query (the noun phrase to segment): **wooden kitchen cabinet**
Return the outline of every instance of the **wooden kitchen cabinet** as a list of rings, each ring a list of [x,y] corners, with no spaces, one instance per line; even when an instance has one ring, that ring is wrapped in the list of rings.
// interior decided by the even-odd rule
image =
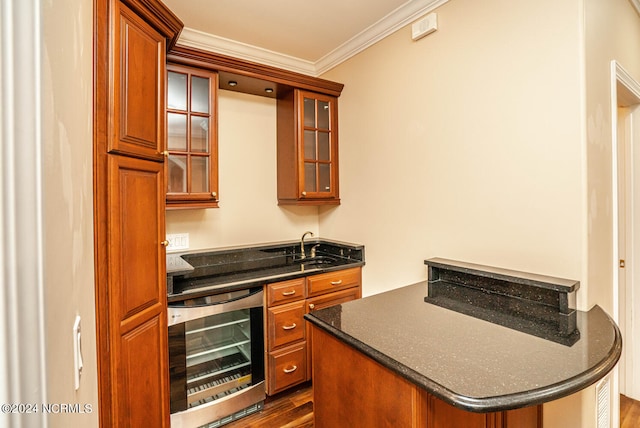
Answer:
[[[164,79],[165,57],[165,38],[134,11],[120,2],[114,2],[113,36],[115,49],[112,53],[113,72],[111,77],[113,102],[110,106],[112,121],[110,137],[107,144],[109,153],[141,157],[159,162],[163,162],[164,132]]]
[[[174,44],[183,25],[159,0],[95,0],[94,5],[94,107],[93,114],[94,142],[94,207],[96,326],[100,425],[106,427],[154,426],[166,427],[170,426],[165,255],[165,179],[164,172],[165,98],[164,83],[167,46]]]
[[[167,208],[205,208],[218,207],[217,100],[218,74],[214,72],[171,64],[167,64],[167,104],[166,113],[167,133],[166,144]]]
[[[542,405],[512,410],[486,413],[469,412],[453,406],[439,399],[319,328],[312,325],[311,329],[314,343],[309,352],[313,354],[315,374],[313,384],[314,406],[314,427],[321,428],[326,427],[345,426],[357,428],[382,427],[444,428],[454,427],[477,428],[538,428],[542,426]]]
[[[277,105],[277,180],[278,204],[283,205],[339,205],[338,142],[338,124],[337,97],[298,89],[293,89],[278,96]]]
[[[310,327],[303,317],[305,313],[315,310],[361,298],[361,267],[356,267],[292,280],[269,284],[266,288],[267,313],[266,318],[266,364],[267,394],[272,395],[305,381],[311,379]]]

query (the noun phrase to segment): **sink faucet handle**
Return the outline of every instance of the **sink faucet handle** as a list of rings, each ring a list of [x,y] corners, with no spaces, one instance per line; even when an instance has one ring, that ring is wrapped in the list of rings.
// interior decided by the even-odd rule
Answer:
[[[315,244],[311,249],[310,256],[311,258],[315,258],[316,256],[316,251],[320,244]]]

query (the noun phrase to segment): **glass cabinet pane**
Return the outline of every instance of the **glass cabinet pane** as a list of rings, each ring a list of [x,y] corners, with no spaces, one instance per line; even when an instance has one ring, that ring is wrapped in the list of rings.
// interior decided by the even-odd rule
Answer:
[[[315,100],[308,98],[304,98],[304,127],[315,127]]]
[[[327,132],[317,132],[318,144],[318,159],[322,161],[331,161],[330,152],[330,134]]]
[[[210,191],[209,186],[209,156],[192,156],[191,163],[192,170],[191,171],[191,192],[196,193],[206,193]]]
[[[204,113],[209,113],[209,79],[196,76],[192,76],[191,99],[191,111],[195,112]]]
[[[303,189],[308,192],[316,192],[316,163],[309,162],[305,162],[304,167],[304,180],[305,184]]]
[[[318,164],[319,182],[319,192],[331,192],[331,175],[330,177],[331,171],[329,164]]]
[[[316,127],[319,129],[323,129],[330,130],[330,124],[329,115],[330,111],[329,107],[329,103],[325,101],[318,101],[318,112],[317,123]]]
[[[167,104],[168,108],[180,110],[187,110],[187,75],[185,74],[174,72],[168,72],[168,85]]]
[[[183,114],[171,113],[167,113],[167,144],[168,150],[185,151],[187,150],[187,116]]]
[[[168,158],[168,193],[179,193],[187,191],[187,158],[186,156],[170,154]]]
[[[305,159],[314,160],[316,159],[316,132],[314,131],[304,130],[304,155]]]
[[[201,152],[205,153],[209,151],[209,119],[205,117],[191,116],[191,151],[196,152]]]

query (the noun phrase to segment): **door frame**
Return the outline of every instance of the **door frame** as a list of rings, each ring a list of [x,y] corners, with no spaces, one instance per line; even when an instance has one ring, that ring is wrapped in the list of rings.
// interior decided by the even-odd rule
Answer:
[[[640,146],[640,136],[637,131],[640,127],[640,84],[614,59],[611,63],[611,106],[612,153],[613,256],[612,263],[613,279],[612,283],[613,305],[613,319],[621,328],[625,347],[614,380],[614,391],[620,391],[620,385],[624,386],[626,394],[640,395],[640,391],[633,391],[633,383],[629,381],[640,368],[640,339],[634,342],[624,339],[639,336],[640,328],[627,320],[631,319],[629,311],[636,315],[640,314],[640,298],[628,299],[621,303],[621,296],[633,296],[632,285],[635,277],[640,276],[640,269],[635,269],[635,265],[640,261],[640,237],[634,237],[640,230],[640,223],[633,220],[634,216],[640,215],[636,207],[640,207],[640,196],[634,198],[634,193],[638,193],[640,189],[633,184],[640,172],[640,162],[633,158],[640,156],[640,151],[633,149]],[[630,132],[627,138],[621,138],[619,134],[619,115],[617,110],[621,107],[630,107],[628,128]],[[620,180],[620,165],[625,165],[625,195],[619,195]],[[619,235],[621,227],[625,227],[625,247],[621,252]],[[624,225],[620,225],[621,205],[626,206],[625,213],[629,219]],[[622,253],[625,258],[624,278],[621,278],[619,265]],[[613,402],[618,403],[619,396],[615,396]],[[624,154],[619,153],[622,147]],[[640,278],[636,280],[640,285]]]

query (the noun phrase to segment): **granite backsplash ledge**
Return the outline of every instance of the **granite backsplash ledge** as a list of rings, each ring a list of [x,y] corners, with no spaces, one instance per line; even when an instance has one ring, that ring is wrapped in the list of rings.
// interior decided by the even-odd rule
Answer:
[[[576,325],[575,294],[579,287],[578,281],[552,277],[438,258],[424,260],[428,268],[428,294],[424,301],[551,340],[568,345],[575,343],[580,334]]]

